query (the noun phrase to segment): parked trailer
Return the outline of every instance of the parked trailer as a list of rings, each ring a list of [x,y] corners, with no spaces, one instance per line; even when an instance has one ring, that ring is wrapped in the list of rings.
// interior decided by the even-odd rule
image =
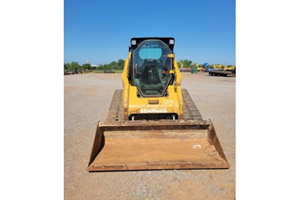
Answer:
[[[208,70],[209,75],[212,76],[231,76],[235,77],[235,70],[230,71],[228,70]]]
[[[191,72],[191,68],[180,68],[180,72]]]
[[[115,71],[113,70],[104,70],[104,73],[115,73]]]

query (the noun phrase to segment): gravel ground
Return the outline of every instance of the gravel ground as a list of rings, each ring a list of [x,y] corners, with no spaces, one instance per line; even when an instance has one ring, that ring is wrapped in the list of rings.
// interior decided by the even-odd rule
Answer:
[[[108,172],[88,173],[86,170],[90,154],[97,123],[100,120],[104,120],[108,111],[114,90],[122,88],[121,78],[121,74],[95,74],[69,75],[64,77],[64,160],[64,175],[65,199],[103,199],[107,200],[112,199],[153,199],[157,200],[172,199],[235,199],[235,78],[231,77],[211,77],[202,73],[196,74],[183,74],[182,88],[186,88],[189,92],[202,115],[203,119],[211,119],[214,124],[216,131],[228,161],[231,166],[229,170],[172,170],[150,171]]]

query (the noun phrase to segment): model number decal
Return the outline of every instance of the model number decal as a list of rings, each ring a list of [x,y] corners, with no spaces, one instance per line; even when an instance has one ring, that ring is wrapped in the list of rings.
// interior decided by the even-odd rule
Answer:
[[[170,104],[174,103],[173,100],[164,100],[164,103],[168,104],[172,103]]]

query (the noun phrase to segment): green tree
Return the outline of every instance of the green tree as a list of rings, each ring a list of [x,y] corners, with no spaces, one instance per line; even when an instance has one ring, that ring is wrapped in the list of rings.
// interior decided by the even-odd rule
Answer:
[[[124,66],[125,61],[123,59],[119,59],[117,63],[117,68],[118,70],[122,70]]]
[[[106,70],[111,70],[112,69],[110,65],[109,64],[106,64],[102,65],[101,69]]]
[[[108,66],[107,64],[103,64],[101,68],[101,70],[105,70],[109,67]]]
[[[80,66],[78,62],[73,62],[75,61],[71,62],[70,66],[70,70],[76,70],[80,69]]]
[[[103,69],[103,65],[101,64],[97,66],[99,67],[96,68],[96,70],[100,70]]]
[[[183,59],[185,60],[180,60],[180,63],[182,63],[184,68],[191,68],[192,66],[192,61],[187,59]]]
[[[105,69],[110,70],[117,69],[118,63],[115,61],[113,61],[107,65],[105,65]]]
[[[64,63],[64,70],[70,70],[70,63]]]
[[[181,62],[179,62],[181,61],[177,62],[178,67],[181,68]]]
[[[83,64],[82,67],[83,70],[90,70],[91,69],[91,65],[87,63],[85,64]]]

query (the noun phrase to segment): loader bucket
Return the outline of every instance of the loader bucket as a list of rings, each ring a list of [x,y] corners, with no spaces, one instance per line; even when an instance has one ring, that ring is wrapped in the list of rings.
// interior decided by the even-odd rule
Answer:
[[[89,163],[87,171],[111,171],[134,170],[148,170],[171,169],[228,169],[229,165],[226,158],[214,129],[213,125],[211,121],[197,120],[187,121],[147,121],[143,122],[131,121],[120,123],[99,123],[97,127]]]

